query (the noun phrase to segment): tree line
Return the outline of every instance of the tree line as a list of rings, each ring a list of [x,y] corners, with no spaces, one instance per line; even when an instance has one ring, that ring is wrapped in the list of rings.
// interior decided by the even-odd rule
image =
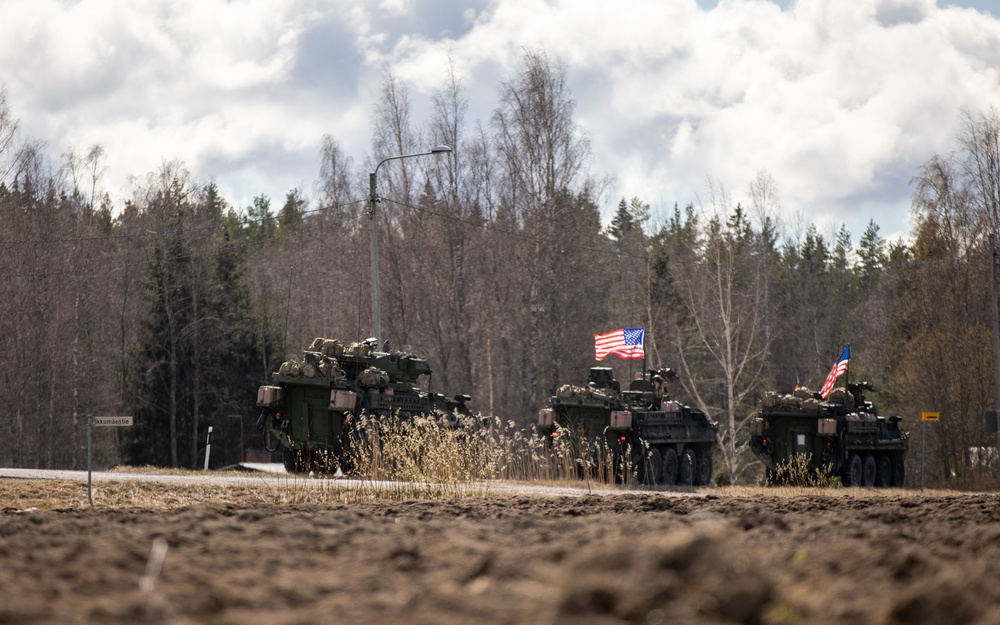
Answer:
[[[872,380],[881,413],[901,414],[916,440],[921,410],[942,412],[927,439],[928,482],[966,487],[995,483],[995,435],[985,432],[983,413],[995,405],[990,294],[991,235],[1000,225],[1000,120],[995,110],[965,113],[955,153],[931,156],[914,175],[913,228],[909,242],[886,242],[873,219],[858,239],[843,227],[830,237],[811,226],[796,235],[780,222],[779,184],[764,172],[748,184],[747,203],[735,203],[726,188],[710,180],[706,203],[680,203],[656,215],[642,198],[620,199],[607,226],[600,219],[605,181],[588,172],[589,144],[576,121],[564,66],[541,51],[526,51],[516,72],[499,85],[497,104],[489,120],[472,122],[460,77],[449,71],[426,124],[413,122],[407,86],[386,67],[374,116],[371,153],[358,168],[332,135],[323,138],[315,188],[290,190],[281,203],[260,195],[247,207],[231,206],[215,187],[173,161],[134,181],[129,197],[117,206],[102,189],[106,155],[99,145],[49,161],[39,142],[19,137],[17,118],[0,90],[0,313],[0,368],[8,416],[0,427],[0,462],[9,467],[80,468],[86,464],[86,416],[133,414],[133,428],[98,433],[99,462],[198,468],[208,427],[214,426],[213,466],[232,464],[255,442],[255,388],[318,335],[354,342],[372,335],[371,227],[378,227],[383,336],[397,349],[419,354],[433,365],[432,391],[471,394],[477,410],[529,427],[554,387],[584,381],[593,361],[593,335],[618,327],[644,326],[648,366],[670,366],[681,375],[673,395],[720,420],[719,481],[751,482],[759,468],[747,451],[747,421],[763,391],[819,386],[845,342],[852,345],[851,380]],[[367,173],[386,157],[423,151],[436,143],[454,147],[453,153],[387,162],[377,180],[380,203],[368,202]],[[610,363],[622,381],[641,372],[638,362]]]

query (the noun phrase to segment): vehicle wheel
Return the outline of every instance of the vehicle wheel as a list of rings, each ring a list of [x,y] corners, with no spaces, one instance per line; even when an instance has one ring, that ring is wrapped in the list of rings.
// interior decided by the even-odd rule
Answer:
[[[651,448],[646,456],[643,468],[642,482],[650,485],[660,483],[662,472],[662,458],[659,449]]]
[[[876,479],[877,468],[875,458],[870,454],[865,454],[863,460],[862,485],[867,488],[874,486]]]
[[[662,468],[661,475],[663,484],[672,485],[677,482],[679,465],[679,461],[676,452],[673,448],[666,448],[662,454]]]
[[[612,471],[615,484],[627,484],[627,471],[625,465],[625,455],[619,447],[615,446],[612,453]]]
[[[700,486],[707,485],[711,483],[713,472],[713,462],[710,450],[699,450],[696,454],[696,470],[694,484]]]
[[[892,459],[892,479],[891,483],[894,488],[902,488],[905,480],[905,464],[902,456],[894,456]]]
[[[344,472],[353,475],[359,475],[367,471],[372,471],[371,461],[375,455],[373,452],[368,428],[359,426],[357,422],[353,422],[341,433],[341,465]]]
[[[294,450],[287,448],[282,448],[282,461],[285,468],[288,473],[293,474],[297,472],[295,464],[296,454]]]
[[[848,458],[843,470],[842,479],[844,486],[861,486],[862,480],[862,461],[859,455],[852,453]]]
[[[875,485],[880,488],[886,488],[890,486],[892,481],[892,468],[890,458],[884,454],[880,454],[877,458],[876,462],[877,466],[876,471]]]
[[[314,451],[312,454],[312,468],[317,474],[325,476],[334,476],[340,468],[340,452],[328,449]]]
[[[346,475],[353,474],[355,470],[354,461],[354,456],[349,446],[349,441],[345,441],[342,439],[338,461],[342,472]]]
[[[686,449],[683,453],[680,459],[679,474],[679,484],[687,486],[692,485],[695,477],[696,459],[694,450],[690,449]]]
[[[288,472],[292,474],[307,474],[311,469],[311,463],[312,455],[310,451],[304,449],[299,450],[283,448],[282,455],[283,464]]]

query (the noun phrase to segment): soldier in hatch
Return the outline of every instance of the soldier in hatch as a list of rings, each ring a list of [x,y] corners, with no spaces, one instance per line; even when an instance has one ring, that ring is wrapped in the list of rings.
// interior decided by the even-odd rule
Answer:
[[[656,405],[660,405],[663,400],[670,400],[669,387],[677,378],[676,373],[671,368],[667,368],[655,373],[652,380]]]
[[[665,392],[663,378],[658,374],[653,376],[652,380],[654,391],[655,404],[659,405],[663,400]]]

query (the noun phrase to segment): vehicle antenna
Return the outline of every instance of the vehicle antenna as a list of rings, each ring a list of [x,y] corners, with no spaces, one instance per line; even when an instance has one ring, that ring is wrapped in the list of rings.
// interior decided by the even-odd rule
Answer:
[[[289,316],[291,297],[292,283],[294,272],[294,266],[290,266],[288,276],[288,291],[286,297],[286,315],[284,333],[282,348],[282,353],[283,355],[287,354],[287,340],[289,321]]]
[[[361,324],[361,302],[363,286],[362,282],[359,279],[359,296],[357,301],[358,305],[357,309],[358,311],[358,318],[356,328],[356,343],[361,341],[360,323]]]

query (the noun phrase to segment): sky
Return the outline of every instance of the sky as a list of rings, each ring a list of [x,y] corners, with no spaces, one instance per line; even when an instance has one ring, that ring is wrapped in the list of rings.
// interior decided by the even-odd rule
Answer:
[[[489,123],[503,81],[515,76],[524,49],[540,50],[564,64],[578,128],[590,141],[589,175],[610,179],[600,199],[606,221],[622,198],[638,197],[652,206],[654,225],[680,204],[712,210],[713,189],[746,206],[750,184],[761,175],[769,176],[778,188],[776,214],[786,235],[798,238],[810,223],[829,238],[843,223],[856,244],[871,218],[886,238],[905,238],[911,231],[912,180],[931,157],[956,151],[962,109],[984,112],[1000,103],[1000,3],[995,0],[585,0],[36,0],[0,0],[0,82],[23,138],[42,142],[54,164],[70,149],[82,154],[95,143],[106,151],[104,187],[117,200],[127,197],[133,185],[167,161],[180,160],[198,179],[214,181],[233,204],[243,208],[263,193],[278,207],[293,187],[311,196],[319,173],[322,136],[331,135],[358,167],[358,197],[365,197],[373,112],[385,66],[407,85],[416,124],[429,123],[435,93],[444,87],[450,61],[467,91],[469,124]]]

